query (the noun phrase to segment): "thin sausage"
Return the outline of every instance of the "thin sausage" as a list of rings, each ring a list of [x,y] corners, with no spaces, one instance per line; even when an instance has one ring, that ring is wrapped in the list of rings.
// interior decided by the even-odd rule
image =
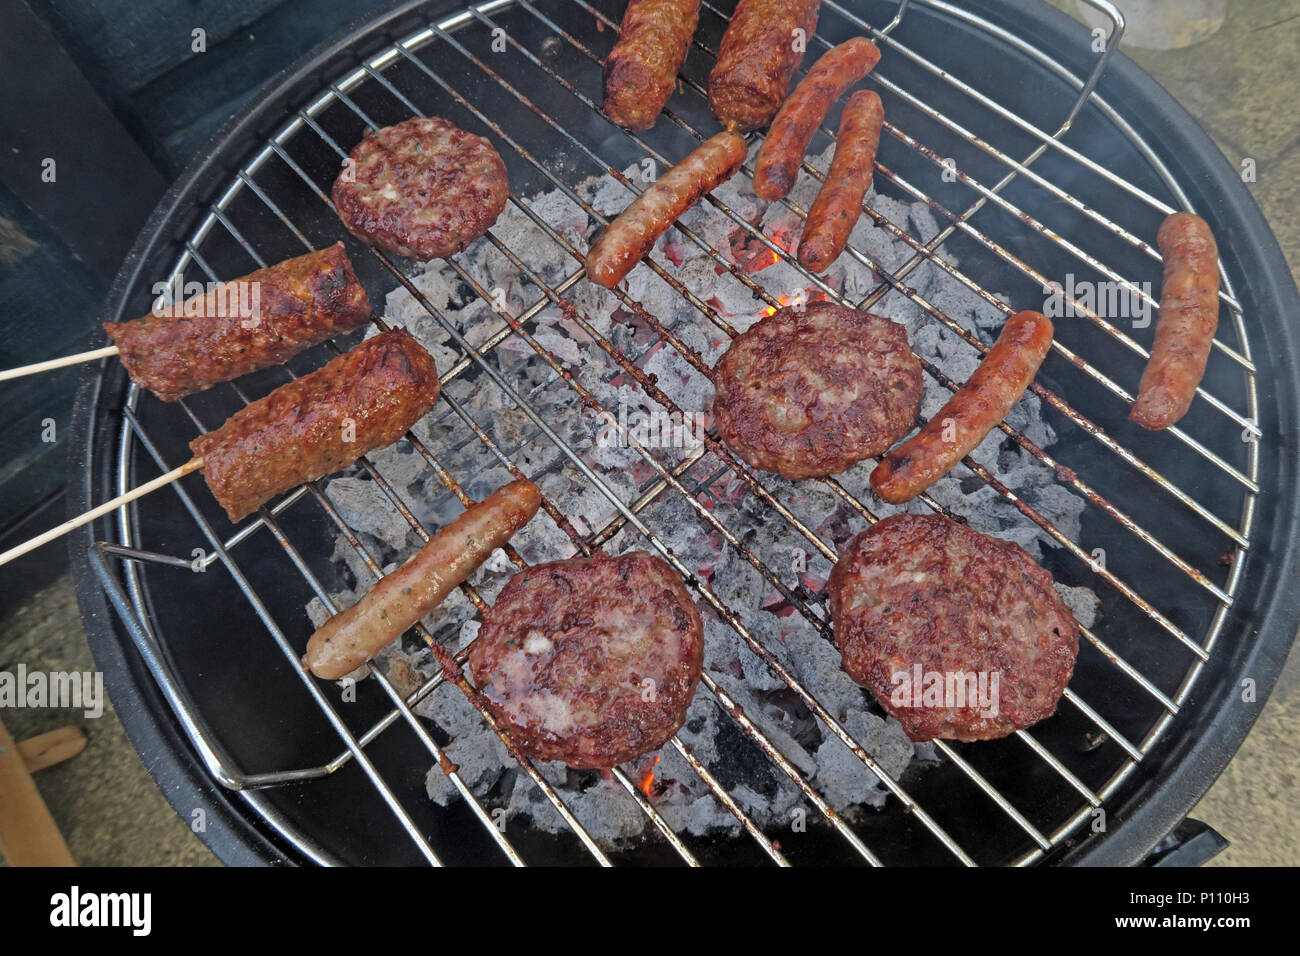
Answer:
[[[1024,311],[1009,318],[1000,336],[971,377],[916,435],[885,456],[869,477],[871,486],[880,499],[893,504],[904,503],[927,489],[981,443],[1022,396],[1048,352],[1055,333],[1051,322],[1038,312]]]
[[[721,42],[715,66],[708,78],[709,102],[714,115],[725,128],[742,133],[766,125],[776,113],[786,96],[792,78],[816,29],[820,0],[740,0]]]
[[[588,277],[600,286],[612,288],[627,275],[640,259],[650,252],[658,238],[683,214],[706,194],[734,175],[745,159],[747,148],[744,137],[724,131],[704,142],[683,160],[669,170],[631,203],[608,227],[590,249],[586,261]]]
[[[798,250],[798,260],[805,268],[818,273],[827,269],[842,252],[861,213],[863,199],[870,186],[884,118],[882,101],[874,91],[862,90],[854,93],[847,102],[843,112],[833,159],[825,180],[807,216]]]
[[[604,112],[614,122],[628,129],[642,130],[651,128],[673,91],[678,71],[686,57],[698,23],[701,0],[630,0],[620,26],[619,39],[604,63]]]
[[[756,196],[772,202],[787,195],[796,182],[800,166],[812,137],[832,105],[844,92],[869,72],[880,59],[880,52],[870,40],[858,37],[832,48],[819,59],[780,108],[756,158],[753,186]]]
[[[369,451],[389,445],[406,432],[436,401],[440,383],[434,360],[407,331],[398,328],[373,337],[314,372],[283,385],[232,415],[222,426],[191,441],[190,450],[204,459],[203,474],[210,490],[234,523],[252,512],[276,494],[344,468]]]
[[[259,369],[283,363],[298,352],[369,321],[371,306],[346,254],[342,242],[217,285],[164,311],[124,323],[106,322],[103,326],[119,349],[120,359],[132,379],[167,403]]]
[[[1161,430],[1175,424],[1187,411],[1204,374],[1218,322],[1219,273],[1217,244],[1207,222],[1192,213],[1180,212],[1168,216],[1159,229],[1157,240],[1164,262],[1164,277],[1154,342],[1129,418],[1148,430]]]
[[[504,486],[460,515],[443,529],[398,570],[380,579],[360,601],[327,621],[310,638],[302,664],[316,676],[328,680],[339,679],[367,661],[441,603],[453,589],[461,584],[497,548],[502,546],[537,513],[541,495],[532,481],[520,480]]]

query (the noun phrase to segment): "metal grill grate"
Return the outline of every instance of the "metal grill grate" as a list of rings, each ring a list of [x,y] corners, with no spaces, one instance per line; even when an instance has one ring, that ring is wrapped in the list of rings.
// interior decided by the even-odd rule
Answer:
[[[908,284],[909,274],[929,263],[1007,315],[1015,310],[943,251],[960,240],[1001,271],[1042,289],[1063,259],[1145,297],[1135,277],[1160,257],[1139,235],[1187,199],[1152,151],[1093,90],[1123,29],[1112,7],[1115,27],[1090,76],[1082,78],[1008,30],[938,0],[862,4],[827,0],[806,62],[848,35],[866,33],[880,45],[885,59],[868,81],[883,93],[890,122],[875,179],[910,200],[925,200],[942,220],[939,235],[924,243],[868,206],[865,213],[913,252],[901,267],[889,269],[858,247],[846,253],[878,275],[880,284],[860,301],[848,301],[819,277],[799,270],[808,287],[840,303],[868,310],[887,295],[900,295],[982,354],[989,347]],[[1073,834],[1133,771],[1186,701],[1230,609],[1244,563],[1236,560],[1216,584],[1204,570],[1207,552],[1166,543],[1168,524],[1145,525],[1132,514],[1155,493],[1212,549],[1220,536],[1243,551],[1248,547],[1258,472],[1257,441],[1218,441],[1225,428],[1249,440],[1258,435],[1254,372],[1241,309],[1225,272],[1222,298],[1233,321],[1221,326],[1211,367],[1238,367],[1243,383],[1224,398],[1203,387],[1195,421],[1213,422],[1201,438],[1175,427],[1162,440],[1225,478],[1241,505],[1237,520],[1223,516],[1225,501],[1180,487],[1094,421],[1118,418],[1132,397],[1121,385],[1144,346],[1097,311],[1074,303],[1089,328],[1116,348],[1091,362],[1076,340],[1059,334],[1053,350],[1088,386],[1089,416],[1040,375],[1032,391],[1087,443],[1097,471],[1123,470],[1134,478],[1124,498],[1096,486],[1004,422],[1000,429],[1089,504],[1088,514],[1111,525],[1179,583],[1148,599],[1142,581],[1113,570],[969,457],[965,467],[1058,544],[1080,575],[1145,621],[1138,645],[1125,639],[1126,655],[1086,628],[1081,653],[1104,661],[1115,689],[1098,698],[1067,688],[1064,705],[1118,753],[1104,777],[1092,780],[1047,732],[1020,730],[1014,738],[1060,790],[1037,806],[1031,793],[1015,792],[971,748],[936,742],[946,772],[1014,833],[1007,860],[1034,863]],[[509,163],[582,207],[597,224],[606,222],[574,189],[575,178],[607,172],[634,194],[640,186],[616,171],[638,156],[666,166],[711,133],[703,77],[727,14],[706,0],[699,34],[672,104],[653,132],[621,133],[598,117],[599,66],[616,33],[621,4],[570,0],[499,0],[467,9],[400,40],[340,78],[266,142],[200,217],[172,274],[194,267],[217,281],[208,248],[233,239],[258,269],[278,259],[254,238],[260,222],[278,221],[307,250],[345,234],[335,219],[330,238],[300,223],[305,196],[332,218],[327,192],[338,162],[355,142],[338,131],[387,125],[407,115],[459,110],[469,128],[488,132]],[[728,471],[829,563],[835,548],[798,519],[788,502],[714,440],[668,465],[624,430],[624,437],[657,475],[630,504],[526,400],[488,358],[500,344],[516,337],[552,368],[587,409],[613,416],[565,363],[529,332],[530,321],[581,282],[584,250],[577,248],[515,191],[510,202],[573,261],[569,276],[551,285],[531,266],[529,248],[510,248],[492,231],[485,239],[541,293],[529,307],[512,315],[454,258],[450,266],[502,323],[474,347],[390,257],[375,250],[375,262],[413,296],[457,344],[462,358],[444,372],[443,385],[463,375],[487,376],[619,511],[612,523],[585,535],[548,499],[542,506],[583,555],[630,525],[665,558],[824,726],[879,778],[903,811],[889,820],[958,863],[975,864],[978,857],[963,847],[971,818],[932,808],[884,770],[714,592],[666,547],[647,518],[662,495],[683,497],[708,532],[754,567],[812,628],[831,638],[821,599],[798,592],[714,513],[708,489]],[[225,785],[247,791],[320,779],[355,761],[426,861],[439,863],[439,853],[366,749],[397,723],[406,724],[418,753],[440,764],[505,860],[520,866],[525,859],[455,769],[414,707],[451,676],[441,671],[406,699],[377,666],[372,671],[389,704],[383,718],[357,733],[312,678],[296,668],[297,655],[258,591],[268,585],[241,568],[240,554],[264,527],[315,595],[333,612],[329,594],[282,518],[309,498],[378,578],[383,569],[317,483],[297,490],[223,541],[181,484],[174,489],[212,549],[203,562],[224,565],[347,748],[322,766],[255,774],[239,772],[166,662],[167,653],[145,624],[140,648],[208,766]],[[984,30],[1060,80],[1043,116],[1025,117],[895,36],[921,6],[954,29]],[[700,693],[710,695],[860,861],[881,864],[873,829],[847,823],[706,671]],[[150,620],[138,562],[189,563],[137,548],[133,512],[122,510],[118,545],[99,545],[101,578],[141,623]],[[1065,138],[1086,115],[1119,130],[1160,175],[1146,184],[1127,180]],[[681,739],[673,746],[772,862],[787,863],[780,840],[762,829]],[[136,411],[142,398],[133,385],[118,451],[118,483],[128,489],[137,449],[170,468]],[[668,411],[682,411],[638,365],[578,312],[573,318],[590,339]],[[545,777],[500,737],[597,863],[611,862]],[[693,866],[697,857],[622,769],[613,775],[674,853]],[[526,478],[501,442],[445,389],[440,399],[501,466]],[[769,307],[779,299],[702,237],[681,225],[680,233]],[[719,311],[655,262],[648,267],[725,336],[738,334]],[[697,370],[709,373],[703,359],[623,291],[619,299]],[[709,196],[714,212],[798,270],[793,257],[724,202]],[[367,459],[359,465],[419,537],[430,537],[411,507]],[[453,476],[413,432],[406,438],[440,482],[467,505],[466,476]],[[1032,144],[1020,160],[977,130],[977,118]],[[832,477],[823,484],[869,523],[877,520],[869,505]],[[533,80],[568,102],[557,116],[539,103]],[[1174,678],[1153,675],[1152,656],[1185,659]],[[537,129],[563,150],[540,157],[526,145]],[[960,386],[923,359],[933,389]],[[1209,623],[1192,634],[1182,609],[1193,604]],[[1061,208],[1082,224],[1076,236],[1055,227]],[[453,659],[426,629],[418,628],[442,664]],[[106,562],[107,555],[126,557],[123,586]],[[189,400],[181,406],[197,431],[205,427]],[[461,590],[481,613],[485,602],[468,583]],[[963,110],[931,106],[937,90]],[[887,26],[876,29],[861,10],[869,6]],[[1122,261],[1086,249],[1127,250]],[[718,472],[698,473],[705,459],[722,463]],[[944,145],[927,146],[912,121]],[[493,39],[506,43],[505,55],[488,55]],[[1110,208],[1141,211],[1120,221]],[[517,569],[524,559],[509,547],[507,557]],[[924,505],[950,514],[927,494]],[[273,810],[253,802],[277,826]]]

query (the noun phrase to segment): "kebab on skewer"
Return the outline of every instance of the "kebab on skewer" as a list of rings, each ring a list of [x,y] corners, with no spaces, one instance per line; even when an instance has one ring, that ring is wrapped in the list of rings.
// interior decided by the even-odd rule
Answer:
[[[370,302],[341,243],[302,255],[209,288],[203,293],[131,321],[102,323],[114,345],[0,372],[0,381],[105,357],[118,356],[132,380],[167,403],[260,369],[281,364],[300,351],[367,323],[371,316]]]
[[[433,406],[439,392],[439,378],[433,359],[406,330],[398,329],[376,335],[316,371],[285,384],[232,415],[220,428],[199,436],[189,444],[195,457],[172,471],[0,555],[0,565],[191,472],[201,470],[209,488],[232,522],[239,521],[277,494],[345,468],[369,452],[393,443]]]

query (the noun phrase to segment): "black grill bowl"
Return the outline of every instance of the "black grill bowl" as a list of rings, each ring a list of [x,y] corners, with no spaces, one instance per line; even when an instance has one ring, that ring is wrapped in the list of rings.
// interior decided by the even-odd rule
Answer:
[[[1230,524],[1248,528],[1250,546],[1229,569],[1212,560],[1233,544],[1059,413],[1048,414],[1062,440],[1049,451],[1233,595],[1232,607],[1216,618],[1217,601],[1094,507],[1086,511],[1079,547],[1106,549],[1108,565],[1199,644],[1215,632],[1204,667],[1120,593],[1097,582],[1085,564],[1058,551],[1044,562],[1060,581],[1093,586],[1104,599],[1097,634],[1172,698],[1194,677],[1172,721],[1094,649],[1085,645],[1071,687],[1146,753],[1121,779],[1128,758],[1112,741],[1086,751],[1088,721],[1065,705],[1034,737],[1104,798],[1106,828],[1097,833],[1079,796],[1021,742],[964,745],[957,751],[1048,834],[1077,821],[1042,853],[948,761],[905,777],[906,788],[979,863],[1137,863],[1182,819],[1228,762],[1266,701],[1297,629],[1295,548],[1300,492],[1296,476],[1297,292],[1276,242],[1238,173],[1181,107],[1124,55],[1110,61],[1095,92],[1115,113],[1087,104],[1064,141],[1171,206],[1188,205],[1212,222],[1256,365],[1258,496],[1170,435],[1148,435],[1125,421],[1127,407],[1058,355],[1050,356],[1038,380]],[[145,619],[166,664],[234,765],[251,774],[322,764],[342,750],[336,736],[220,563],[201,574],[159,565],[139,565],[138,590],[122,598],[105,588],[104,567],[125,574],[116,558],[93,561],[95,541],[123,542],[182,557],[207,544],[174,490],[163,490],[131,509],[126,530],[115,520],[97,522],[69,538],[78,597],[94,654],[122,722],[151,774],[183,819],[205,811],[204,839],[226,863],[419,863],[421,856],[354,764],[324,780],[237,793],[214,780],[141,655]],[[274,80],[255,108],[229,123],[168,193],[140,235],[114,283],[103,318],[130,318],[148,311],[151,285],[169,275],[207,212],[272,135],[361,62],[459,9],[458,3],[408,3],[356,27]],[[1053,68],[1025,53],[1028,44],[1080,78],[1096,63],[1086,30],[1046,5],[972,0],[958,13],[939,4],[912,3],[895,37],[1051,133],[1064,118],[1075,94]],[[183,410],[133,394],[119,363],[87,369],[79,392],[69,485],[70,509],[78,513],[158,473],[139,442],[124,441],[124,411],[129,405],[170,466],[186,461],[194,426]],[[441,811],[424,796],[423,779],[432,760],[409,733],[394,727],[366,750],[445,863],[500,861],[463,803]],[[1121,272],[1159,288],[1159,264],[1019,177],[1002,195]],[[1022,160],[1038,143],[1013,124],[979,111],[941,80],[886,49],[881,72]],[[1049,149],[1031,168],[1140,236],[1154,237],[1161,214]],[[305,622],[303,584],[286,580],[284,556],[267,529],[259,529],[236,555],[276,622]],[[856,827],[863,841],[887,863],[952,863],[954,858],[894,801]],[[1062,249],[997,208],[988,208],[971,223],[1047,276],[1088,271]],[[1007,170],[929,118],[885,95],[889,120],[990,186]],[[971,238],[958,233],[944,247],[987,289],[1006,292],[1016,307],[1041,308],[1042,288]],[[1057,339],[1130,390],[1136,386],[1141,360],[1080,318],[1057,322]],[[1238,425],[1198,400],[1184,429],[1238,469],[1253,467]],[[887,140],[881,159],[958,212],[976,198],[966,185],[940,183],[926,157]],[[515,827],[510,840],[528,862],[590,862],[578,841]],[[1230,407],[1249,415],[1250,381],[1240,367],[1216,353],[1204,385]],[[333,528],[308,508],[290,508],[281,521],[300,553],[329,554]],[[344,235],[324,203],[307,195],[284,211],[319,245]],[[204,235],[198,243],[208,264],[223,277],[251,271],[237,241]],[[562,125],[589,130],[593,115],[561,89],[527,87]],[[748,836],[692,845],[702,862],[744,863],[763,858]],[[809,833],[799,860],[847,861],[844,842],[830,831]],[[505,3],[491,13],[527,46],[545,33],[536,21]],[[396,282],[355,244],[352,257],[375,302]],[[543,184],[536,172],[499,142],[516,195],[529,195]],[[180,486],[223,537],[232,531],[195,475]],[[654,840],[610,856],[616,862],[662,863],[677,859],[670,848]],[[211,425],[235,407],[223,387],[197,397],[190,406]],[[348,713],[354,729],[383,714],[383,695],[368,693]],[[892,20],[895,2],[845,3],[876,27]],[[502,91],[483,75],[464,89],[495,111]],[[641,156],[629,142],[609,139],[607,162],[619,169]],[[564,25],[580,26],[572,0],[535,4]],[[680,156],[686,139],[661,119],[654,142]],[[315,156],[302,140],[294,153],[314,169],[338,162],[320,143]],[[832,43],[849,35],[847,21],[824,12],[821,26]],[[683,115],[708,133],[717,129],[698,102]],[[721,20],[706,16],[700,38],[716,48]],[[250,380],[249,392],[263,395],[278,379],[267,372]],[[256,244],[250,228],[276,229],[266,212],[239,227]],[[291,363],[305,371],[328,357],[319,348]],[[303,251],[287,244],[261,249],[270,261]],[[1225,320],[1218,338],[1240,351],[1236,328]],[[404,118],[391,103],[374,107],[385,123]],[[349,149],[359,131],[345,124],[334,131]],[[623,5],[604,1],[596,6],[617,21]],[[478,133],[484,129],[457,112],[447,115]],[[697,50],[686,70],[703,79]],[[1254,682],[1254,701],[1242,700],[1246,680]]]

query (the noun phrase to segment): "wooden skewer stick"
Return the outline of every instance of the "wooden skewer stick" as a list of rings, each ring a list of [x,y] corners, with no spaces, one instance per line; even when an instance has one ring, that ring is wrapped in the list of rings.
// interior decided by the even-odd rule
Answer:
[[[76,354],[31,364],[7,370],[0,371],[0,381],[10,380],[28,375],[86,362],[101,358],[115,356],[119,354],[118,346],[112,345]]]
[[[202,469],[205,460],[200,456],[134,489],[61,524],[11,549],[0,554],[0,566],[5,564],[63,535],[155,490],[173,482],[187,474]]]

